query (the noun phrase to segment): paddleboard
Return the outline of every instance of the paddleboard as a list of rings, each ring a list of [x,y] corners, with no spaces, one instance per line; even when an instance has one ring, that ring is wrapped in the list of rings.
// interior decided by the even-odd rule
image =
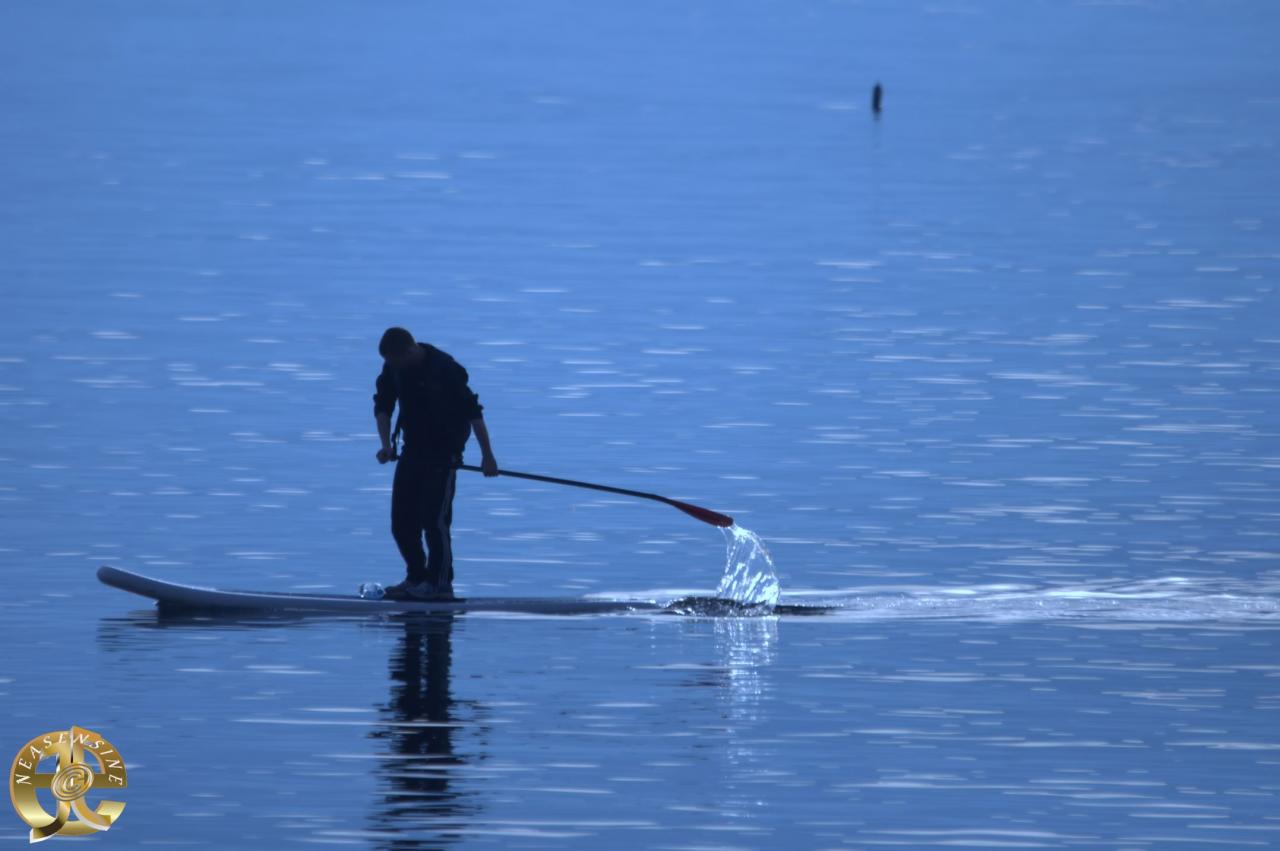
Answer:
[[[419,602],[365,599],[355,595],[335,595],[238,591],[175,583],[104,565],[99,568],[97,576],[104,584],[154,600],[162,610],[174,611],[319,613],[360,614],[499,612],[556,615],[600,614],[660,610],[662,606],[652,601],[623,601],[544,597],[471,597],[448,602]]]

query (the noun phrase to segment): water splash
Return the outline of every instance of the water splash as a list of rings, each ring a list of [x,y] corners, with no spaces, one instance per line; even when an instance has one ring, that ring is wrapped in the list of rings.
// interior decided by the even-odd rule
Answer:
[[[812,611],[856,621],[948,620],[1005,623],[1054,621],[1085,625],[1148,629],[1159,626],[1213,623],[1223,628],[1276,628],[1280,623],[1280,582],[1258,577],[1243,578],[1170,576],[1141,579],[1107,579],[1064,585],[1006,583],[964,586],[870,586],[842,589],[837,593],[798,591],[788,596],[791,605],[805,605],[805,600],[822,605]]]
[[[725,533],[727,550],[725,572],[715,594],[717,598],[746,606],[772,608],[777,604],[780,596],[780,586],[770,554],[758,536],[750,530],[736,525],[721,530]]]

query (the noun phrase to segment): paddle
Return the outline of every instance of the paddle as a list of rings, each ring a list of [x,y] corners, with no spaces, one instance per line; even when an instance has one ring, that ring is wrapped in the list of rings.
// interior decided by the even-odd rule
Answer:
[[[701,521],[714,526],[723,527],[732,526],[734,522],[731,517],[699,506],[655,494],[591,483],[541,475],[517,472],[506,470],[500,470],[499,475],[600,491],[647,499],[668,504]],[[459,465],[459,469],[477,472],[482,472],[482,467],[464,464]]]

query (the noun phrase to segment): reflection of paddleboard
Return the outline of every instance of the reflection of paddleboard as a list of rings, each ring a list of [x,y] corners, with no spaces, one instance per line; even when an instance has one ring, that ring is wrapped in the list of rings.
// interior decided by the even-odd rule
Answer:
[[[98,579],[108,585],[155,600],[162,609],[194,611],[235,611],[318,612],[364,614],[456,612],[484,611],[555,615],[594,614],[662,609],[659,604],[649,601],[617,601],[576,598],[529,597],[521,598],[474,597],[447,602],[422,602],[364,599],[354,595],[331,595],[236,591],[186,585],[155,579],[106,565],[98,569]]]

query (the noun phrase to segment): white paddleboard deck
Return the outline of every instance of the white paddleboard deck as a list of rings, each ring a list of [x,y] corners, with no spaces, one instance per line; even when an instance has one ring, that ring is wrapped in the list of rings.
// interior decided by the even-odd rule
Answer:
[[[501,612],[554,615],[598,614],[659,610],[664,607],[652,601],[623,601],[576,598],[529,597],[522,598],[472,597],[449,602],[423,602],[364,599],[354,595],[300,594],[227,590],[169,582],[105,565],[96,572],[99,580],[107,585],[154,600],[165,610],[218,612],[266,612],[359,614]]]

